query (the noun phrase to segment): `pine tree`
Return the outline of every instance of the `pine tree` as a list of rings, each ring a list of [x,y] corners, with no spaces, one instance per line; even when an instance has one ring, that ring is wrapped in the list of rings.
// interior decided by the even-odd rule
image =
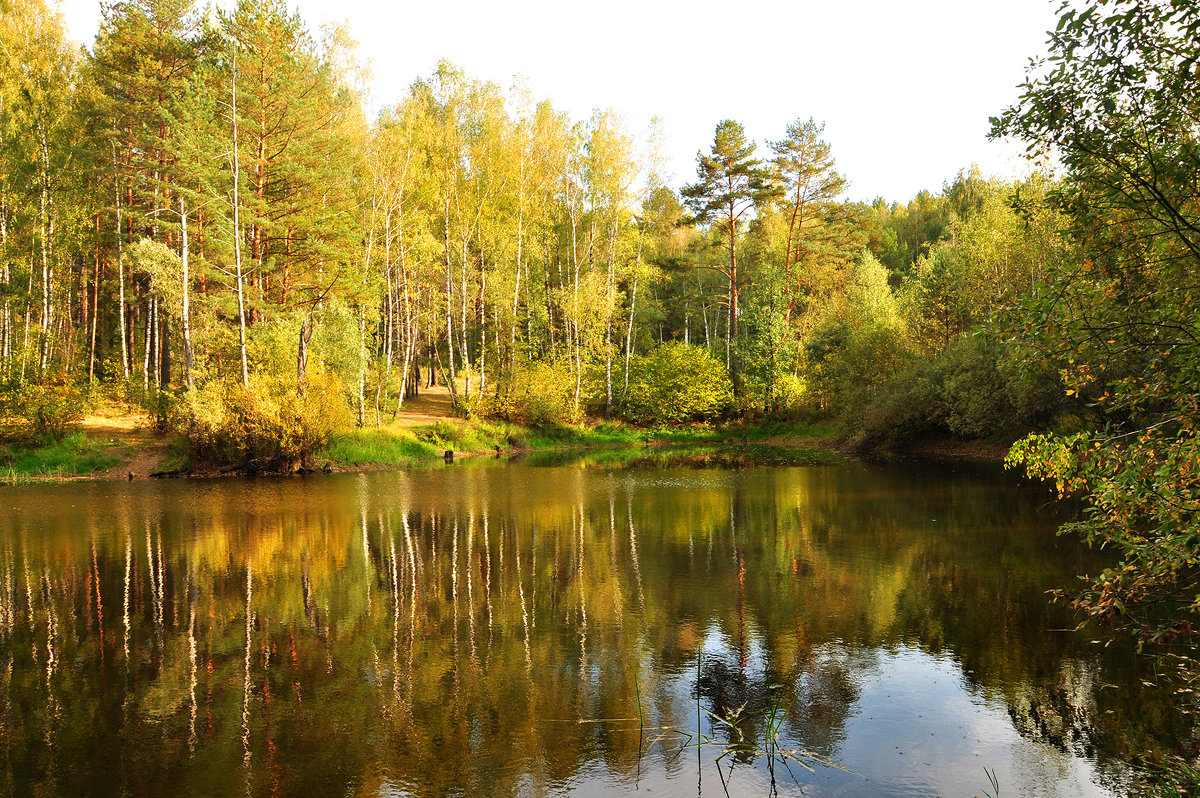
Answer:
[[[770,173],[754,155],[755,144],[747,140],[743,126],[732,120],[724,120],[717,125],[710,154],[697,153],[699,182],[683,187],[682,193],[693,212],[695,221],[701,223],[718,220],[728,247],[728,266],[721,270],[728,283],[726,302],[728,317],[726,336],[726,361],[736,395],[740,390],[736,357],[732,344],[738,333],[738,316],[739,284],[737,249],[740,226],[756,207],[779,193],[770,184]]]
[[[90,70],[100,96],[90,112],[106,122],[111,168],[115,175],[113,212],[118,266],[118,312],[122,354],[122,370],[127,381],[131,377],[138,316],[143,322],[143,384],[169,382],[170,349],[167,320],[156,309],[161,297],[151,296],[148,275],[131,273],[127,282],[125,253],[142,236],[175,248],[179,233],[175,179],[179,166],[170,155],[170,123],[178,99],[184,96],[200,58],[199,23],[192,0],[127,0],[105,5]],[[130,290],[136,305],[131,316],[128,300]]]
[[[775,154],[774,164],[777,187],[781,193],[782,212],[787,220],[786,244],[783,262],[783,278],[786,295],[786,318],[790,317],[806,296],[807,270],[828,269],[834,263],[842,265],[849,263],[859,242],[837,214],[836,200],[846,186],[845,180],[837,173],[829,144],[820,138],[825,126],[810,120],[797,121],[787,126],[785,138],[770,144]]]

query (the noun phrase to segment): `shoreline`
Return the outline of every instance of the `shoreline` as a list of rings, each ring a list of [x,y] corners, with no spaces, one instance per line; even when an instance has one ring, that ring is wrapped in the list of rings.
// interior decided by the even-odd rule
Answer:
[[[420,426],[358,428],[340,433],[311,459],[311,468],[267,469],[248,465],[191,467],[182,459],[180,443],[169,435],[150,432],[143,416],[129,415],[90,417],[81,430],[91,444],[110,447],[117,462],[85,473],[20,473],[0,465],[0,481],[7,485],[58,484],[89,481],[132,481],[150,479],[214,479],[233,476],[286,476],[316,474],[365,473],[428,467],[443,462],[489,458],[510,460],[541,456],[630,452],[630,460],[642,459],[636,453],[690,448],[712,450],[693,457],[751,461],[768,453],[789,454],[800,462],[831,462],[831,458],[885,462],[1003,463],[1008,444],[933,435],[890,450],[862,451],[851,446],[830,427],[774,422],[714,428],[703,427],[648,430],[603,424],[592,427],[541,429],[457,419]],[[458,441],[443,440],[441,435],[460,436]]]

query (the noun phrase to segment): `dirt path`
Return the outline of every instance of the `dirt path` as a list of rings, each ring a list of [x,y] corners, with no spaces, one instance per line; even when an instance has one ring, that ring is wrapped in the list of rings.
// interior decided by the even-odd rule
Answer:
[[[451,395],[447,387],[439,385],[431,388],[422,388],[417,398],[405,401],[396,419],[395,426],[405,428],[427,425],[447,420],[453,420],[460,417],[453,411]]]
[[[154,433],[150,417],[140,411],[130,411],[123,407],[99,407],[95,412],[84,417],[80,427],[90,438],[110,441],[122,447],[126,460],[95,476],[106,479],[132,478],[147,478],[150,473],[159,470],[168,448],[168,440]]]

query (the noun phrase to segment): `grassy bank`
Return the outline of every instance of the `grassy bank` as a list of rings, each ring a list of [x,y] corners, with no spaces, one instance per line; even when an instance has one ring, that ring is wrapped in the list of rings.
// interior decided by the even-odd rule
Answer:
[[[526,462],[539,465],[562,465],[569,464],[600,468],[643,467],[718,468],[736,468],[754,466],[804,466],[833,464],[845,460],[835,449],[820,445],[753,443],[705,443],[675,444],[667,442],[660,444],[645,445],[634,447],[605,447],[574,449],[550,449],[529,453],[526,457]]]
[[[0,477],[6,484],[103,475],[119,464],[127,461],[134,453],[123,441],[93,437],[82,431],[75,431],[60,440],[40,445],[0,445]]]
[[[664,465],[680,462],[738,465],[747,463],[800,464],[830,462],[841,458],[835,451],[836,429],[827,426],[778,423],[643,429],[620,423],[541,428],[530,428],[504,422],[444,418],[433,423],[345,429],[337,432],[309,461],[315,468],[332,471],[352,471],[415,467],[440,462],[448,450],[457,457],[487,455],[527,455],[534,462],[550,463],[586,452],[587,461],[597,465],[642,462]],[[143,417],[109,415],[88,418],[82,427],[54,443],[0,445],[0,483],[11,484],[87,479],[143,478],[160,471],[191,473],[184,441],[150,433]],[[225,473],[211,464],[197,473],[212,474]]]
[[[526,454],[533,455],[590,450],[627,450],[632,447],[699,446],[729,445],[744,448],[800,448],[821,454],[807,454],[804,460],[815,462],[838,458],[832,451],[833,427],[782,423],[687,427],[646,430],[619,423],[546,428],[529,428],[502,422],[453,419],[416,427],[387,426],[380,428],[352,429],[336,433],[328,445],[316,454],[315,462],[339,470],[413,466],[433,462],[443,457],[446,451],[453,451],[456,456],[490,454]]]

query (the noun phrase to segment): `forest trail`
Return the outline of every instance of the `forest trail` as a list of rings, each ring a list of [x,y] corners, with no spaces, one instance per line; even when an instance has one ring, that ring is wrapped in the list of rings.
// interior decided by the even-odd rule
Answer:
[[[406,399],[396,418],[395,427],[408,428],[438,423],[442,421],[459,419],[460,417],[453,409],[452,399],[448,388],[442,385],[422,389],[416,399]]]
[[[117,479],[127,477],[130,473],[136,478],[147,478],[151,472],[160,470],[161,464],[167,453],[169,442],[167,438],[154,432],[152,419],[147,413],[120,405],[104,405],[85,415],[79,427],[90,438],[110,441],[124,448],[122,461],[100,474],[103,479]]]

